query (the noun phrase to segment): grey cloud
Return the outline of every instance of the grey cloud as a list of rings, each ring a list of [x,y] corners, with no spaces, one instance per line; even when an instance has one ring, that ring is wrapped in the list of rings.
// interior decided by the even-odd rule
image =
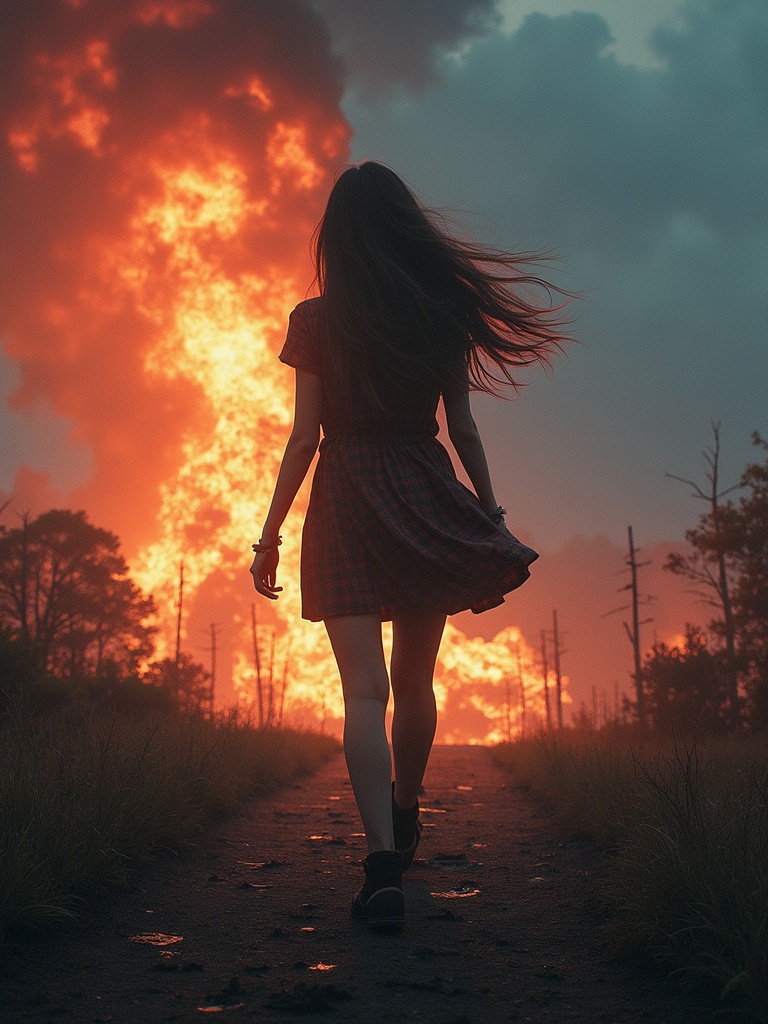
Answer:
[[[474,38],[484,36],[501,22],[495,8],[497,0],[344,0],[311,0],[312,5],[327,21],[335,50],[343,56],[347,85],[369,100],[402,88],[419,92],[437,81],[436,58],[442,52],[453,51]]]
[[[573,481],[567,515],[536,509],[537,495],[520,497],[531,519],[560,539],[577,530],[622,529],[639,508],[657,537],[669,536],[670,523],[681,532],[691,515],[664,480],[663,470],[688,465],[705,442],[710,418],[723,418],[732,445],[726,470],[733,478],[750,456],[749,431],[767,429],[764,395],[768,371],[765,286],[768,275],[768,85],[764,55],[768,50],[768,8],[762,0],[691,0],[652,41],[662,66],[642,69],[619,62],[609,51],[610,32],[598,14],[531,15],[511,37],[497,33],[471,47],[459,62],[444,62],[442,85],[418,97],[404,97],[384,108],[348,98],[344,107],[355,131],[353,156],[383,158],[417,185],[429,201],[471,208],[485,218],[480,232],[507,247],[556,246],[568,254],[562,283],[584,291],[577,334],[587,343],[555,372],[553,385],[535,385],[518,406],[481,406],[512,488],[517,459],[512,424],[526,434],[526,445],[553,498]]]

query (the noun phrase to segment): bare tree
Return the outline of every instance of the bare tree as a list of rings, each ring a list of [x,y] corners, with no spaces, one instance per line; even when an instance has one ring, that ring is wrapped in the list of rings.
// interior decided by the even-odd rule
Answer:
[[[255,606],[252,602],[251,609],[251,622],[254,666],[256,674],[258,706],[258,724],[261,729],[264,725],[264,707],[263,696],[262,673],[259,639],[259,631],[256,617]]]
[[[706,603],[721,612],[725,647],[725,667],[729,698],[731,728],[740,730],[742,720],[738,687],[739,677],[736,649],[736,628],[732,603],[732,587],[726,554],[729,546],[722,498],[744,485],[738,483],[720,490],[719,471],[720,445],[720,421],[712,423],[713,445],[703,452],[706,468],[707,486],[702,486],[692,480],[669,473],[665,475],[690,487],[693,496],[707,503],[709,509],[701,516],[697,526],[686,531],[685,537],[693,549],[690,554],[670,553],[664,568],[695,583],[694,592]]]

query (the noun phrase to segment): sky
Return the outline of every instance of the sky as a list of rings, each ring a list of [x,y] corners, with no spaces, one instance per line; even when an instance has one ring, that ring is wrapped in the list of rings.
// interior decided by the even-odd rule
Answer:
[[[676,539],[690,523],[691,505],[665,472],[692,477],[702,469],[700,451],[709,443],[710,421],[722,420],[723,473],[734,480],[750,458],[750,433],[768,428],[768,287],[768,74],[764,57],[768,34],[768,8],[761,2],[572,3],[508,3],[496,9],[500,23],[461,43],[458,57],[442,55],[433,60],[431,81],[420,68],[395,83],[362,75],[346,95],[342,106],[354,129],[353,158],[378,157],[390,162],[434,204],[472,212],[471,224],[483,238],[505,247],[542,248],[562,254],[555,280],[576,293],[574,332],[580,342],[557,367],[551,381],[539,375],[516,403],[476,402],[503,499],[545,552],[553,550],[575,535],[621,538],[630,522],[648,542]]]
[[[545,551],[554,551],[574,536],[622,537],[630,521],[649,542],[677,539],[691,520],[691,505],[665,472],[696,475],[712,420],[722,420],[724,472],[734,480],[749,458],[751,431],[766,432],[768,235],[767,140],[768,82],[764,59],[768,11],[762,2],[646,0],[643,4],[563,0],[380,4],[318,0],[314,5],[328,22],[333,49],[345,60],[343,110],[352,130],[351,159],[379,158],[397,169],[428,203],[447,208],[482,239],[507,248],[543,248],[561,255],[552,276],[581,297],[573,306],[578,340],[550,379],[538,374],[518,401],[476,401],[501,499],[513,510],[513,520]],[[49,475],[51,488],[65,495],[94,473],[93,450],[77,439],[77,425],[34,393],[10,408],[22,378],[18,364],[4,356],[0,386],[0,487],[8,492],[21,465]]]
[[[544,249],[556,257],[546,270],[557,284],[576,293],[572,345],[551,376],[535,371],[518,399],[473,401],[499,498],[509,511],[508,526],[542,553],[539,592],[470,627],[486,636],[514,621],[533,639],[555,603],[569,608],[573,676],[608,686],[625,671],[628,653],[623,647],[600,677],[600,647],[621,625],[598,626],[597,612],[614,606],[628,524],[654,561],[647,584],[660,598],[654,631],[680,631],[684,614],[699,614],[659,566],[701,510],[669,473],[701,479],[713,421],[721,421],[722,481],[733,483],[752,456],[751,432],[768,434],[766,304],[768,293],[768,8],[763,0],[581,0],[389,0],[295,0],[279,5],[240,0],[136,0],[122,7],[96,0],[13,3],[5,5],[5,45],[13,58],[41,40],[53,48],[71,32],[112,32],[120,61],[150,70],[112,82],[110,62],[94,52],[71,75],[102,102],[105,121],[72,121],[72,97],[57,100],[71,120],[62,128],[55,107],[33,106],[34,90],[45,76],[60,84],[63,64],[38,63],[25,79],[14,60],[4,60],[2,173],[13,183],[2,216],[14,226],[0,246],[5,311],[0,319],[0,490],[35,511],[55,503],[82,506],[123,537],[130,557],[152,541],[165,487],[201,399],[182,372],[141,384],[139,360],[152,335],[145,309],[93,298],[104,285],[76,265],[93,255],[98,219],[116,232],[127,216],[127,141],[165,140],[187,106],[215,93],[231,66],[261,65],[278,106],[243,88],[236,94],[273,121],[270,158],[275,165],[274,132],[303,108],[316,178],[305,188],[295,176],[299,205],[285,197],[269,237],[276,267],[301,266],[290,293],[298,301],[309,282],[308,237],[336,168],[347,160],[380,159],[402,174],[427,204],[442,209],[478,238],[506,249]],[[227,123],[220,137],[243,153],[250,131],[230,85],[215,110]],[[159,50],[142,48],[117,15],[131,9]],[[88,325],[88,343],[70,334],[66,311],[76,299]],[[577,584],[600,565],[599,576],[586,619]],[[61,156],[61,174],[47,176],[42,139]],[[216,33],[197,29],[216,10]],[[274,298],[273,345],[278,336],[280,303]],[[35,138],[20,111],[35,111]],[[195,46],[177,43],[189,23]],[[296,151],[283,139],[283,168]],[[40,194],[28,185],[35,177],[46,186]],[[249,173],[267,173],[254,157]],[[40,150],[42,172],[29,169]]]

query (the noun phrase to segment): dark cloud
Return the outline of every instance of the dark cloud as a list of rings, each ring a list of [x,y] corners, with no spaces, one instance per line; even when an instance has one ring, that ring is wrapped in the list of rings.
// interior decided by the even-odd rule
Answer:
[[[675,21],[654,33],[653,44],[660,67],[640,68],[619,62],[609,50],[610,34],[602,17],[584,12],[553,18],[534,13],[509,37],[498,33],[473,45],[459,61],[444,61],[441,87],[384,105],[348,97],[344,107],[355,130],[354,156],[386,159],[436,203],[469,208],[480,214],[479,232],[506,247],[555,246],[565,253],[560,282],[584,292],[577,333],[587,343],[557,367],[553,383],[536,382],[518,405],[480,402],[503,495],[520,491],[521,517],[540,537],[554,539],[615,524],[616,535],[641,517],[654,539],[681,531],[692,515],[662,473],[692,465],[707,439],[710,418],[723,418],[728,438],[725,470],[732,479],[750,457],[749,432],[767,427],[764,396],[768,370],[765,282],[768,278],[768,73],[768,7],[760,0],[696,0],[680,6]]]
[[[442,53],[455,51],[472,40],[486,35],[500,23],[495,0],[407,0],[311,0],[312,5],[326,20],[333,40],[334,50],[343,56],[347,86],[369,99],[399,90],[420,91],[439,80],[435,62]]]

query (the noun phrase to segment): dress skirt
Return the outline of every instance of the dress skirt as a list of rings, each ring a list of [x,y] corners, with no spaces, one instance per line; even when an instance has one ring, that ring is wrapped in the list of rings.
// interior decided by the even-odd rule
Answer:
[[[504,595],[520,586],[530,575],[528,567],[539,555],[486,517],[475,495],[457,479],[448,452],[433,435],[425,433],[400,436],[332,435],[322,440],[302,537],[301,568],[302,616],[314,622],[335,616],[377,613],[386,620],[396,612],[425,607],[450,615],[468,609],[478,613],[503,603]]]

